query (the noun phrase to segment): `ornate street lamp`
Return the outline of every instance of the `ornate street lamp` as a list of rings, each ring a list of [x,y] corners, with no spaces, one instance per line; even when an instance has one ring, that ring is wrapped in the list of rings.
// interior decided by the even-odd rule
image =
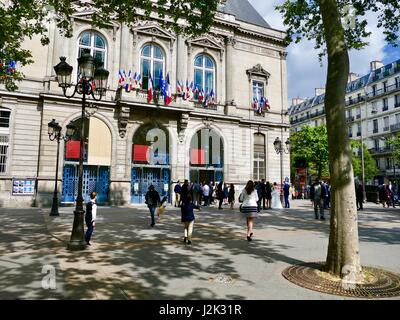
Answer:
[[[57,186],[58,182],[58,174],[59,156],[60,140],[64,140],[66,141],[70,139],[74,135],[76,130],[75,126],[71,121],[67,126],[66,135],[64,136],[61,132],[61,127],[53,118],[52,121],[48,123],[48,133],[50,141],[57,140],[57,148],[56,165],[55,184],[54,188],[52,205],[51,209],[50,216],[59,216],[58,205],[58,190]]]
[[[273,143],[276,153],[279,154],[280,154],[280,180],[281,190],[282,192],[283,174],[283,153],[284,153],[288,154],[290,151],[290,141],[288,137],[287,139],[284,146],[281,140],[280,140],[278,136]],[[282,204],[283,202],[283,196],[281,191],[280,193],[280,197]]]
[[[102,63],[92,57],[87,50],[78,59],[78,63],[79,73],[78,82],[74,87],[73,95],[67,95],[67,89],[73,86],[71,82],[71,76],[73,67],[68,64],[65,57],[60,57],[61,62],[54,67],[59,85],[63,90],[63,95],[68,98],[74,97],[76,93],[82,95],[81,123],[79,136],[80,140],[80,146],[78,192],[76,203],[76,208],[74,212],[74,219],[70,242],[68,244],[68,249],[73,250],[81,250],[85,248],[84,235],[84,215],[82,190],[83,178],[84,139],[85,129],[85,117],[86,97],[89,96],[96,101],[100,101],[105,96],[107,88],[107,83],[109,72],[103,68]]]

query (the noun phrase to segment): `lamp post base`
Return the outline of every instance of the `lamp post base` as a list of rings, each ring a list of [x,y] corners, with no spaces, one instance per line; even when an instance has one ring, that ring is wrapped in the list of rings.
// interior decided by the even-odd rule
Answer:
[[[50,216],[59,216],[58,205],[58,197],[53,197],[53,200],[51,209]]]
[[[74,212],[74,216],[73,229],[72,231],[70,240],[67,246],[67,249],[72,251],[77,250],[83,250],[87,247],[86,246],[84,239],[84,210],[75,210]]]

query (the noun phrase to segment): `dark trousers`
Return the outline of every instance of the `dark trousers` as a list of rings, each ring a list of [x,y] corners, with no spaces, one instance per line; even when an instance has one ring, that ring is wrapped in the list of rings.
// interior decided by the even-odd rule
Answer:
[[[262,196],[262,202],[264,211],[266,208],[265,203],[266,197],[264,196]],[[260,205],[261,207],[261,202]]]
[[[204,198],[204,206],[208,206],[210,204],[209,200],[210,202],[210,198],[211,197],[207,196],[202,197]]]
[[[356,199],[357,205],[357,209],[362,210],[363,210],[363,202],[362,198],[358,198]]]
[[[219,209],[223,208],[221,207],[223,202],[223,198],[220,198],[219,201]]]
[[[85,236],[85,242],[89,243],[93,232],[93,222],[91,220],[87,219],[85,219],[86,224],[87,228],[87,230]]]
[[[284,195],[285,207],[286,208],[290,208],[289,199],[289,195]]]
[[[155,224],[155,213],[156,207],[150,206],[148,207],[151,215],[151,225],[154,226]]]

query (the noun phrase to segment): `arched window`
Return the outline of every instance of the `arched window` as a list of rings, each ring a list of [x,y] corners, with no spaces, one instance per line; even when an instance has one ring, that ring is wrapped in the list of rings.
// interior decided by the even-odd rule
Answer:
[[[6,173],[7,171],[7,160],[8,156],[9,138],[9,132],[10,110],[0,108],[0,174]]]
[[[142,79],[143,87],[142,85],[143,90],[148,88],[148,76],[150,73],[153,80],[153,89],[160,89],[160,83],[159,85],[161,73],[162,72],[164,73],[165,61],[165,57],[162,49],[158,46],[154,44],[147,44],[141,49],[140,63]],[[162,77],[165,78],[165,73]]]
[[[253,173],[253,179],[257,181],[260,181],[261,179],[265,179],[265,136],[262,134],[255,133],[257,134],[254,134],[254,142]]]
[[[199,90],[204,89],[205,92],[211,92],[211,90],[215,91],[215,64],[212,59],[208,55],[200,54],[196,56],[194,63],[194,84]]]
[[[95,58],[100,59],[104,64],[105,69],[108,61],[106,61],[107,55],[107,51],[106,42],[104,38],[99,33],[91,31],[87,31],[82,33],[79,39],[78,58],[83,54],[84,50],[90,50],[90,54]]]

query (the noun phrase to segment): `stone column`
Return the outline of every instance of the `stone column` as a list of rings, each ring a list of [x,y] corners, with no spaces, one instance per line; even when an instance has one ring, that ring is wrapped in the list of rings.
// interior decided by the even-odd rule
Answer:
[[[125,70],[126,74],[128,74],[130,66],[131,66],[130,56],[129,54],[132,42],[131,40],[129,28],[128,29],[127,25],[123,24],[121,28],[121,34],[120,55],[120,62],[119,69],[121,70]]]
[[[178,33],[177,38],[177,43],[176,64],[176,82],[179,80],[183,82],[185,82],[187,77],[187,69],[185,72],[185,67],[187,63],[187,61],[185,58],[187,54],[186,55],[186,50],[184,40],[182,35]]]
[[[233,100],[234,100],[233,88],[233,62],[234,64],[233,57],[234,45],[236,41],[233,37],[227,37],[226,40],[226,59],[225,78],[225,82],[226,88],[225,92],[226,98],[226,103],[227,105],[231,105]]]

